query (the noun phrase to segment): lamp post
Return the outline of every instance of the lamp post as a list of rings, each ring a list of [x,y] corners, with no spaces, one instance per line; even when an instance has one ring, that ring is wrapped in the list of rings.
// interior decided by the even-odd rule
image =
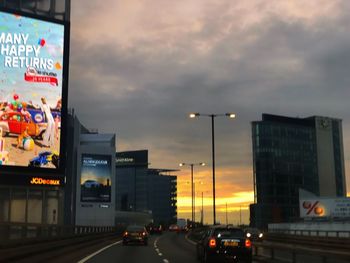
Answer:
[[[220,117],[222,116],[231,118],[235,118],[237,116],[233,113],[217,114],[210,114],[194,113],[190,113],[189,116],[190,118],[194,118],[202,116],[209,117],[211,118],[212,141],[212,171],[213,191],[213,220],[214,226],[216,223],[216,210],[215,199],[216,195],[215,190],[215,132],[214,134],[215,128],[214,130],[215,125],[214,121],[215,117]]]
[[[192,223],[194,223],[194,184],[193,167],[196,165],[200,166],[204,166],[206,164],[202,162],[200,163],[180,163],[179,166],[190,166],[191,168],[191,192],[192,208],[191,206],[192,214]]]
[[[201,225],[203,226],[204,221],[204,217],[203,202],[203,190],[201,193],[202,200],[201,207],[202,207],[201,212]]]

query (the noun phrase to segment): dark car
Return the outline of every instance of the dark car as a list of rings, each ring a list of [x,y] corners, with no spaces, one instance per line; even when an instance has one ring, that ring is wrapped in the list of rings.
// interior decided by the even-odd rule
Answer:
[[[263,233],[263,232],[256,228],[247,228],[246,230],[245,228],[246,237],[253,241],[262,241],[264,236]]]
[[[163,230],[163,229],[162,225],[151,225],[150,227],[149,225],[149,230],[150,234],[162,234]]]
[[[129,226],[128,226],[123,235],[123,245],[127,245],[130,243],[142,244],[146,246],[148,245],[148,233],[145,228],[145,227],[137,225],[131,225]]]
[[[251,241],[247,238],[245,233],[242,229],[233,227],[221,226],[213,226],[204,232],[201,238],[197,244],[197,258],[203,262],[207,263],[208,262],[239,262],[252,263],[252,254]]]

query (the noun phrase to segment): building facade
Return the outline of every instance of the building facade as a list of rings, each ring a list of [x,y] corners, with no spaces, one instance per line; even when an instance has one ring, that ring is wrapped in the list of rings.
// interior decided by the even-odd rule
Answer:
[[[167,173],[171,173],[175,170],[159,169],[148,169],[149,193],[149,205],[153,215],[154,222],[157,224],[164,224],[175,223],[177,218],[177,176],[167,175]]]
[[[125,211],[142,211],[144,212],[149,210],[148,201],[148,154],[148,150],[141,150],[137,151],[117,152],[116,155],[116,210]]]
[[[159,169],[148,169],[148,150],[141,150],[137,151],[116,152],[116,211],[140,212],[152,214],[153,220],[156,223],[167,223],[176,221],[177,209],[177,203],[176,199],[177,195],[177,177],[170,175],[175,170]],[[132,215],[133,214],[129,214],[131,219]]]
[[[290,222],[299,218],[298,196],[300,187],[318,196],[339,197],[346,195],[345,175],[342,132],[342,122],[338,119],[316,116],[305,118],[293,118],[267,114],[262,114],[262,121],[252,122],[253,170],[255,202],[250,208],[251,212],[251,224],[257,227],[266,228],[268,223]]]
[[[34,14],[42,17],[58,19],[58,20],[69,21],[70,19],[70,0],[62,0],[58,1],[54,0],[2,0],[0,3],[0,7],[23,12],[30,14]]]
[[[0,223],[20,223],[43,224],[60,224],[64,222],[63,211],[64,203],[63,199],[64,195],[64,173],[49,174],[21,170],[3,171],[1,165],[0,188]],[[6,1],[0,1],[0,8],[11,13],[19,11],[24,14],[35,15],[39,19],[52,18],[64,21],[69,22],[70,18],[70,0],[61,1],[41,0],[24,0]],[[1,147],[5,146],[2,143]]]
[[[80,122],[73,110],[71,110],[68,119],[67,153],[67,158],[64,212],[64,224],[69,225],[102,226],[113,226],[115,217],[115,153],[116,149],[115,144],[116,139],[114,134],[99,134],[96,130],[92,131],[84,127]]]

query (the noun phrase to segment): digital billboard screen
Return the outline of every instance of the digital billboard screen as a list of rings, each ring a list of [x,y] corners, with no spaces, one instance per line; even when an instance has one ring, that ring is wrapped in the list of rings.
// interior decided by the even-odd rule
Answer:
[[[64,116],[62,109],[65,105],[65,99],[62,100],[64,83],[64,60],[65,26],[59,23],[41,20],[34,18],[6,12],[0,10],[0,136],[0,165],[9,167],[14,166],[19,167],[46,168],[52,170],[60,168],[60,158],[62,150],[62,143],[61,120]]]
[[[81,202],[111,202],[111,175],[112,171],[111,162],[111,155],[82,154],[81,161]]]

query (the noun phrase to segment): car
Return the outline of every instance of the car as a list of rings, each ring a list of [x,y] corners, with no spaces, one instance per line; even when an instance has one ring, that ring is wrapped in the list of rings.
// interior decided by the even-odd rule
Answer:
[[[241,228],[226,226],[213,226],[204,231],[196,245],[197,255],[198,259],[205,263],[212,262],[223,262],[227,261],[232,262],[239,262],[252,263],[252,250],[251,243],[250,239],[246,238],[245,232]]]
[[[85,188],[89,188],[100,187],[101,185],[101,184],[94,180],[86,180],[83,184]]]
[[[22,134],[28,128],[27,132],[30,136],[35,138],[43,134],[43,133],[46,129],[46,125],[39,125],[33,122],[33,121],[30,117],[29,119],[21,113],[17,112],[13,111],[15,112],[3,112],[0,116],[0,126],[2,129],[2,136],[4,136],[10,134]]]
[[[247,228],[246,230],[245,228],[246,237],[253,241],[262,241],[264,236],[263,232],[256,228]]]
[[[173,225],[170,225],[168,229],[169,229],[169,231],[175,232],[179,232],[180,230],[179,226],[175,224],[171,224]]]
[[[148,245],[148,233],[145,227],[144,226],[136,225],[129,225],[123,234],[123,240],[122,244],[125,245],[127,245],[131,243],[142,244],[146,246]]]
[[[162,225],[150,225],[149,228],[149,233],[152,234],[162,234],[163,230],[163,229]]]

